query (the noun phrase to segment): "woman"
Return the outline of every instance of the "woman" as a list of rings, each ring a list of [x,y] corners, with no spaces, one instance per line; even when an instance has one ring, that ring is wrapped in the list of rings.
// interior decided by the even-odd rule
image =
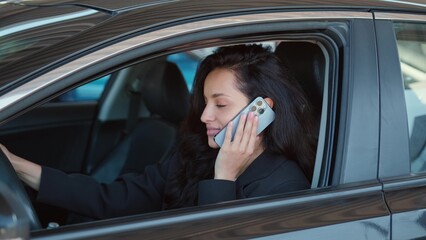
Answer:
[[[314,129],[309,104],[297,82],[293,81],[280,61],[270,50],[259,45],[240,45],[220,48],[201,63],[195,79],[190,112],[182,128],[182,138],[177,151],[171,153],[167,160],[159,164],[147,167],[143,174],[127,174],[111,184],[99,184],[93,178],[79,174],[66,174],[60,171],[32,163],[11,153],[4,146],[0,146],[10,160],[21,179],[31,187],[38,191],[37,201],[61,207],[88,217],[99,219],[211,203],[286,192],[309,188],[309,181],[312,174],[312,164],[316,139],[312,138]],[[243,115],[238,126],[228,125],[225,140],[220,149],[213,138],[235,115],[257,96],[263,96],[276,113],[275,121],[256,137],[258,118],[252,114]],[[237,128],[234,138],[231,142],[231,130]]]

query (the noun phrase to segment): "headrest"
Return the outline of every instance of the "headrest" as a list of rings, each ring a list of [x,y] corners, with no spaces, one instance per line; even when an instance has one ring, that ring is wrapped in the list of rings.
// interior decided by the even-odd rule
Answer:
[[[288,68],[295,75],[296,79],[304,90],[307,96],[311,101],[317,114],[321,112],[324,83],[325,57],[320,47],[316,44],[308,42],[282,42],[276,47],[275,53]]]
[[[174,123],[178,123],[183,120],[187,113],[189,108],[189,92],[183,76],[180,70],[174,63],[166,62],[166,65],[158,64],[149,69],[142,83],[141,94],[146,106],[152,115],[158,115],[164,119]]]

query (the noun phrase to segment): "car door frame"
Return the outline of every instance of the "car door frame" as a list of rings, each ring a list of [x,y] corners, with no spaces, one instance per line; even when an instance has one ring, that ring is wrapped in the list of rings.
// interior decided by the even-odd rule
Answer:
[[[59,238],[63,239],[100,238],[138,238],[142,235],[163,238],[182,236],[191,237],[197,236],[250,238],[273,235],[277,238],[288,236],[295,238],[305,238],[314,234],[323,239],[343,235],[347,238],[371,237],[390,238],[390,216],[386,205],[383,200],[382,184],[377,180],[378,163],[379,115],[379,105],[376,50],[372,14],[367,12],[337,11],[293,11],[289,12],[261,13],[231,16],[193,22],[154,31],[119,42],[72,61],[10,91],[0,103],[1,116],[11,116],[25,109],[33,102],[44,101],[52,91],[62,89],[66,85],[71,85],[81,81],[81,77],[111,68],[116,64],[115,56],[124,59],[133,58],[142,52],[152,52],[151,58],[168,44],[173,45],[216,38],[218,33],[212,29],[222,27],[222,36],[235,34],[236,27],[245,26],[242,31],[252,32],[258,29],[259,33],[269,31],[285,22],[314,20],[347,20],[350,24],[347,52],[342,60],[343,68],[341,73],[340,102],[330,109],[338,112],[336,127],[336,138],[332,145],[334,159],[339,159],[334,167],[335,171],[334,186],[294,193],[239,201],[208,206],[175,210],[108,220],[50,230],[40,230],[32,233],[32,238],[37,239]],[[347,236],[347,228],[360,230],[354,231],[354,235]]]

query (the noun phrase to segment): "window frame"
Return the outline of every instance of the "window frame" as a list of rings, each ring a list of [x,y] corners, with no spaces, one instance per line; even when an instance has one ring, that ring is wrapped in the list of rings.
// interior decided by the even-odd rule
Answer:
[[[403,82],[396,37],[393,22],[413,22],[426,23],[426,16],[424,15],[385,13],[387,12],[379,12],[375,14],[375,25],[376,29],[379,64],[380,80],[381,121],[380,146],[380,161],[379,178],[382,179],[394,178],[400,176],[404,176],[411,175],[411,170],[409,152],[409,134],[407,112]]]
[[[249,199],[221,205],[192,208],[160,213],[129,217],[101,222],[90,223],[82,227],[96,236],[97,234],[120,233],[137,229],[151,231],[153,225],[159,228],[174,222],[181,223],[179,227],[186,222],[193,224],[211,218],[228,220],[236,217],[231,213],[237,213],[244,218],[252,218],[260,212],[271,214],[279,209],[275,216],[284,221],[290,217],[279,213],[283,210],[288,210],[294,207],[309,208],[301,210],[299,214],[308,220],[312,216],[320,217],[321,213],[313,210],[322,208],[321,203],[326,202],[334,207],[339,208],[338,212],[344,214],[343,209],[348,206],[348,201],[353,203],[352,207],[359,207],[356,201],[361,201],[364,207],[373,207],[377,210],[370,213],[371,218],[378,218],[380,222],[387,221],[388,216],[381,197],[381,185],[376,182],[375,168],[359,176],[351,170],[367,162],[371,165],[375,166],[377,158],[373,149],[366,158],[356,164],[352,163],[355,157],[350,155],[358,148],[349,145],[353,142],[357,143],[362,138],[362,132],[352,135],[353,131],[358,129],[362,123],[350,121],[351,114],[357,114],[364,111],[359,106],[370,100],[354,97],[358,92],[364,90],[365,81],[356,81],[366,75],[357,75],[356,71],[366,65],[361,65],[352,70],[351,60],[358,61],[361,57],[355,52],[365,46],[356,42],[356,38],[351,39],[350,53],[346,52],[343,60],[342,71],[338,73],[338,78],[342,80],[342,86],[334,86],[333,91],[340,92],[343,88],[342,96],[346,98],[342,103],[344,110],[331,122],[327,122],[327,126],[339,122],[338,134],[343,134],[337,138],[345,140],[337,143],[333,141],[328,143],[330,158],[340,159],[343,171],[339,172],[334,182],[339,187],[321,189],[304,192],[266,197],[261,199]],[[35,91],[22,92],[22,87],[28,87],[27,83],[10,92],[8,101],[0,103],[0,108],[5,110],[0,117],[4,117],[23,110],[33,102],[42,102],[51,97],[50,92],[78,83],[83,76],[88,76],[104,71],[112,71],[117,62],[115,58],[119,58],[121,63],[117,68],[121,68],[133,63],[134,56],[145,54],[146,59],[182,50],[178,48],[163,51],[165,45],[178,46],[185,43],[198,41],[198,45],[192,47],[210,46],[217,43],[203,43],[202,40],[217,37],[218,31],[211,30],[230,21],[225,17],[219,24],[206,31],[200,28],[190,36],[185,34],[181,38],[167,39],[162,39],[158,43],[156,38],[141,43],[138,37],[126,40],[106,48],[107,49],[123,45],[127,51],[115,49],[113,53],[101,50],[88,55],[82,59],[73,61],[36,79],[42,88]],[[330,26],[333,19],[337,21],[346,20],[356,29],[351,29],[351,37],[359,33],[363,26],[368,25],[371,30],[372,18],[370,13],[356,12],[331,12],[324,13],[320,12],[298,12],[264,14],[265,20],[259,20],[259,14],[245,15],[252,19],[232,24],[227,28],[223,28],[221,43],[234,43],[248,40],[241,38],[237,40],[229,39],[234,33],[235,29],[250,22],[257,30],[246,28],[247,33],[260,33],[265,34],[283,28],[283,22],[288,23],[289,28],[295,26],[290,23],[297,21],[320,21],[324,19],[323,26]],[[316,227],[330,224],[329,220],[323,221],[319,220],[314,224],[308,223],[289,230],[299,230],[303,227]],[[330,114],[336,113],[338,106],[338,97],[334,95],[333,104],[330,108]],[[337,213],[335,220],[348,221],[348,218],[340,219]],[[77,69],[75,73],[71,71],[63,71],[68,68]],[[111,224],[119,227],[107,231]],[[56,232],[66,234],[68,230],[64,229]],[[366,216],[350,216],[354,219],[359,219]],[[187,214],[183,219],[179,218],[179,214]],[[42,236],[44,231],[40,231],[36,236]],[[7,107],[12,105],[18,106],[13,109]],[[367,150],[368,140],[363,147]],[[274,229],[271,233],[284,230]],[[364,20],[354,21],[358,17]],[[339,185],[356,182],[356,184]],[[368,182],[360,182],[363,178]],[[353,59],[351,53],[356,53]],[[312,24],[306,28],[313,28]],[[217,224],[224,224],[219,220]],[[368,41],[369,48],[372,42]],[[375,144],[376,138],[371,141]],[[102,228],[105,232],[99,233]],[[375,123],[369,127],[374,128]],[[336,199],[341,201],[336,204]],[[335,153],[334,147],[338,149]],[[266,26],[269,28],[260,29]],[[355,90],[350,88],[355,86]]]

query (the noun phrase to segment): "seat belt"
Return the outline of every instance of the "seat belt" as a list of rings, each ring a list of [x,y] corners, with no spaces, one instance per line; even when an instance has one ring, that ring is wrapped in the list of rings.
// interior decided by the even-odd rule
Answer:
[[[132,131],[137,124],[138,123],[139,113],[140,105],[141,107],[142,96],[141,91],[142,93],[142,82],[140,79],[136,79],[138,80],[131,83],[129,87],[128,92],[130,96],[130,100],[128,112],[128,117],[126,121],[125,127],[123,131],[123,137],[125,136]]]

